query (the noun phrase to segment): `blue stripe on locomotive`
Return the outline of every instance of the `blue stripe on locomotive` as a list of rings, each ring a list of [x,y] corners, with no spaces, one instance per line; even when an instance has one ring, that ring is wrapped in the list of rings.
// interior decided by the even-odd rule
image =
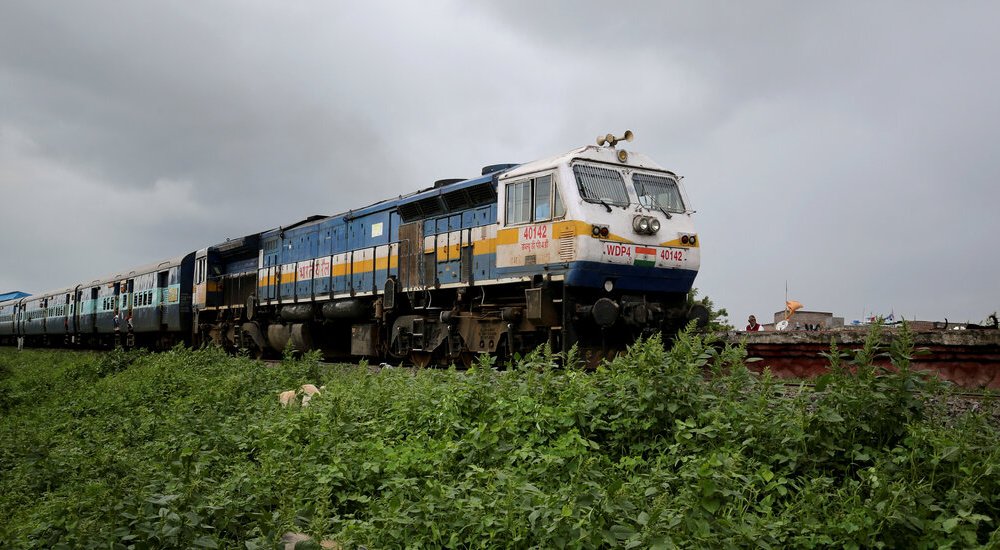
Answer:
[[[399,226],[403,223],[395,209],[398,203],[386,202],[351,213],[313,221],[285,229],[279,228],[261,234],[262,268],[276,267],[399,242]],[[345,275],[294,282],[278,282],[278,288],[267,284],[259,285],[259,293],[263,299],[293,300],[296,296],[307,297],[312,295],[345,294],[351,291],[366,292],[382,287],[389,276],[398,274],[398,268],[389,267],[353,273],[349,269]],[[445,235],[450,232],[488,225],[496,222],[496,203],[424,220],[424,236]],[[486,254],[473,257],[473,278],[481,280],[496,277],[495,254]],[[457,282],[461,280],[460,260],[437,262],[437,278],[442,283]],[[457,186],[481,185],[493,180],[493,175],[479,178]],[[382,223],[382,232],[372,231],[372,225]]]
[[[500,277],[514,277],[539,273],[540,268],[543,272],[565,275],[565,285],[575,287],[603,288],[605,281],[611,279],[615,289],[621,291],[661,293],[687,293],[693,285],[697,272],[693,270],[675,269],[613,264],[590,261],[575,261],[570,263],[524,266],[497,269]]]

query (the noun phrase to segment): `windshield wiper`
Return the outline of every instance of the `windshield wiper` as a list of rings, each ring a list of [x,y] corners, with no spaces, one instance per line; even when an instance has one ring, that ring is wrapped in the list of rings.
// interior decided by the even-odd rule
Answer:
[[[662,205],[659,202],[652,194],[639,193],[640,201],[640,205],[652,211],[654,207],[663,213],[667,219],[671,219],[673,217],[666,208]]]
[[[610,205],[602,198],[598,197],[597,200],[606,208],[608,213],[612,212],[612,209]]]

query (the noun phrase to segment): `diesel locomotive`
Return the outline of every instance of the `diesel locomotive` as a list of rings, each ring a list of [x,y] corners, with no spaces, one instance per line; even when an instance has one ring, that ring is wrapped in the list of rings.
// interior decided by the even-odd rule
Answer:
[[[293,224],[226,241],[166,261],[38,295],[0,303],[0,340],[9,343],[22,336],[28,345],[132,346],[217,345],[256,353],[320,349],[327,356],[409,361],[415,365],[468,363],[479,353],[503,356],[548,342],[556,352],[577,345],[583,357],[593,361],[621,350],[637,338],[659,332],[672,333],[692,319],[707,320],[705,308],[688,306],[687,296],[700,266],[700,243],[682,178],[640,153],[618,146],[633,137],[628,131],[623,138],[602,135],[595,144],[531,163],[487,165],[477,178],[440,180],[432,187],[333,216],[312,216]]]

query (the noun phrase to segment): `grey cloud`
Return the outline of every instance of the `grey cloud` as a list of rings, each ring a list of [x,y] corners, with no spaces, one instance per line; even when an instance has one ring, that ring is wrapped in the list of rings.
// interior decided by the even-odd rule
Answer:
[[[686,176],[704,245],[699,287],[739,318],[782,307],[786,278],[792,294],[809,307],[856,317],[866,310],[894,307],[927,317],[976,318],[1000,306],[992,275],[1000,266],[989,236],[996,228],[990,208],[1000,197],[992,181],[1000,119],[1000,76],[994,67],[996,4],[643,2],[354,3],[129,3],[93,1],[52,8],[31,2],[7,2],[0,17],[0,200],[54,201],[50,215],[78,219],[77,230],[31,224],[32,237],[1,245],[0,256],[24,259],[46,271],[0,269],[0,289],[36,290],[99,274],[106,265],[135,265],[318,213],[330,214],[414,190],[439,178],[474,175],[483,164],[537,159],[592,141],[597,134],[632,128],[639,139],[632,145]],[[0,231],[27,231],[27,216],[0,217]],[[123,207],[158,202],[145,217],[129,217]],[[100,247],[88,244],[92,234],[108,236]]]

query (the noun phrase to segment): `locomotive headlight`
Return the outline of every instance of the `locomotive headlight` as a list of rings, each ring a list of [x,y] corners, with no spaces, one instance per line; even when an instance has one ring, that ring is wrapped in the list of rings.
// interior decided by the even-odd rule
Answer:
[[[607,227],[601,227],[600,230],[600,237],[605,238],[609,236],[609,231]]]
[[[681,243],[684,244],[689,244],[689,237],[686,235],[682,235],[681,239]]]
[[[649,219],[644,216],[636,216],[633,220],[633,229],[638,233],[646,233],[649,228]]]
[[[592,230],[592,236],[596,237],[600,237],[601,227],[597,225],[593,225]]]
[[[614,283],[611,279],[607,279],[604,283],[604,289],[605,291],[610,293],[613,289],[614,287]]]
[[[636,216],[633,220],[633,228],[637,233],[644,234],[649,234],[651,235],[657,232],[660,228],[660,223],[656,218],[644,216]]]

